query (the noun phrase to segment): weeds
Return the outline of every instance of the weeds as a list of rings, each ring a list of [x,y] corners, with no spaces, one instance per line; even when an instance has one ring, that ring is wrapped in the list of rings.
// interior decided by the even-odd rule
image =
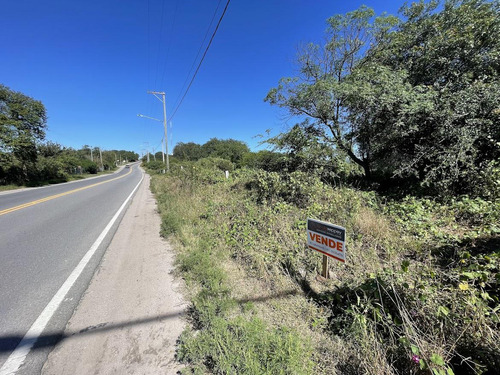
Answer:
[[[297,374],[321,373],[358,374],[480,374],[495,373],[500,366],[499,303],[500,264],[499,237],[499,202],[462,197],[446,204],[427,199],[408,198],[384,202],[374,194],[346,188],[333,189],[312,178],[303,175],[285,176],[273,173],[236,170],[229,181],[222,178],[217,170],[177,170],[172,177],[155,176],[153,183],[163,218],[163,235],[173,234],[179,253],[179,267],[192,289],[192,312],[193,328],[182,335],[178,358],[189,364],[188,372],[230,374],[242,373]],[[316,280],[322,258],[305,247],[305,224],[308,216],[340,224],[347,229],[347,265],[330,264],[331,281],[323,282]]]
[[[287,327],[271,327],[261,319],[253,315],[252,302],[239,302],[233,293],[223,264],[232,257],[218,242],[217,232],[212,221],[215,217],[214,212],[223,212],[224,208],[217,204],[215,197],[208,193],[207,189],[199,190],[192,185],[187,189],[183,178],[165,178],[156,175],[152,183],[162,214],[162,231],[164,235],[175,234],[175,240],[179,241],[176,247],[181,250],[178,256],[178,267],[186,279],[192,291],[192,299],[191,317],[194,329],[187,329],[181,337],[178,355],[178,359],[190,365],[184,373],[206,373],[207,371],[218,374],[311,374],[314,366],[311,360],[311,348],[308,341]]]

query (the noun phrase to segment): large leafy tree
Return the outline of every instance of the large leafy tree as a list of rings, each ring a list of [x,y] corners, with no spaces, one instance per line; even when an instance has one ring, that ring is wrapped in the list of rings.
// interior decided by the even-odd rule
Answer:
[[[267,97],[268,101],[288,109],[292,115],[300,115],[314,119],[313,127],[308,127],[319,139],[344,152],[356,163],[363,167],[367,178],[374,172],[385,177],[411,178],[435,192],[446,193],[476,193],[481,190],[479,175],[493,166],[500,156],[500,6],[498,1],[474,0],[449,0],[442,3],[421,1],[402,8],[403,21],[397,22],[391,17],[373,18],[373,12],[366,8],[329,19],[328,42],[323,46],[311,46],[299,56],[301,76],[282,80],[277,88],[271,90]]]
[[[193,142],[184,143],[180,141],[174,148],[173,152],[173,156],[181,160],[186,160],[195,161],[203,157],[202,150],[200,145]]]
[[[414,104],[406,113],[388,111],[384,109],[357,108],[356,112],[366,119],[376,113],[385,120],[384,133],[397,132],[394,137],[377,140],[377,146],[384,150],[391,148],[397,162],[392,171],[403,176],[417,176],[420,181],[436,190],[456,192],[472,192],[476,189],[480,172],[500,157],[498,145],[500,138],[500,6],[498,1],[472,0],[452,0],[444,2],[442,9],[438,11],[438,2],[419,2],[403,8],[402,12],[406,19],[390,37],[372,48],[365,60],[390,72],[404,72],[403,84],[410,88],[407,92],[413,92],[410,102],[402,95],[398,105]],[[373,123],[364,129],[376,128]]]
[[[12,161],[14,157],[24,165],[29,162],[34,162],[37,156],[36,147],[36,142],[44,139],[47,119],[44,105],[40,102],[19,92],[16,92],[3,85],[0,85],[0,163],[4,164]]]
[[[234,163],[239,163],[242,159],[243,155],[250,151],[248,147],[244,142],[232,139],[228,139],[224,140],[215,138],[212,138],[200,147],[202,147],[202,151],[205,157],[216,157],[224,159],[229,160]]]
[[[357,147],[356,130],[349,118],[349,110],[346,96],[349,91],[348,78],[352,73],[362,62],[367,49],[385,36],[397,22],[397,18],[390,16],[383,16],[375,18],[373,10],[364,6],[357,10],[343,15],[333,16],[327,20],[327,42],[322,45],[310,44],[304,47],[298,58],[299,70],[299,76],[281,79],[278,86],[270,90],[265,100],[288,110],[291,115],[304,117],[313,120],[305,123],[304,131],[317,137],[324,143],[337,150],[348,155],[351,160],[363,168],[366,176],[371,176],[371,164],[370,155]]]
[[[358,151],[369,165],[371,170],[375,171],[379,179],[392,176],[410,161],[406,155],[415,149],[414,133],[423,126],[425,126],[428,115],[434,111],[436,96],[434,90],[422,85],[414,86],[408,82],[408,72],[403,69],[394,69],[365,60],[346,80],[346,86],[344,99],[348,108],[348,113],[347,117],[353,130]]]

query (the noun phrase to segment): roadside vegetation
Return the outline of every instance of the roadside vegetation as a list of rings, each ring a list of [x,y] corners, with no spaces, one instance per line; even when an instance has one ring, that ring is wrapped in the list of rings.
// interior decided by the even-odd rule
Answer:
[[[367,7],[328,19],[328,40],[324,46],[308,45],[299,56],[300,76],[283,79],[265,98],[301,120],[288,131],[266,140],[274,151],[249,152],[239,141],[211,139],[211,147],[191,143],[178,145],[171,160],[171,172],[163,175],[161,162],[148,166],[162,219],[161,233],[175,245],[179,272],[186,279],[191,305],[189,312],[190,326],[179,339],[178,359],[187,365],[184,374],[498,374],[500,366],[500,166],[500,7],[497,1],[465,0],[405,5],[401,18],[386,16],[376,18]],[[330,262],[328,279],[319,278],[322,256],[306,248],[306,218],[315,218],[344,226],[347,231],[346,264]]]
[[[80,178],[100,172],[114,170],[119,162],[138,160],[138,155],[134,152],[122,150],[115,150],[107,151],[85,145],[79,150],[68,148],[52,142],[45,140],[45,132],[47,125],[47,119],[45,107],[41,102],[0,84],[0,190],[6,190],[9,186],[13,188],[20,186],[36,186],[51,183],[57,183]]]
[[[349,187],[334,188],[302,172],[285,175],[260,170],[238,169],[226,181],[222,170],[183,163],[183,169],[174,163],[172,175],[154,175],[152,182],[162,216],[162,234],[172,240],[178,252],[178,267],[187,281],[192,303],[190,314],[192,326],[183,334],[178,355],[181,361],[190,364],[186,373],[242,373],[337,374],[438,373],[496,373],[500,356],[499,308],[500,203],[463,197],[446,204],[425,198],[391,199]],[[309,216],[344,225],[347,229],[347,265],[330,263],[330,280],[320,279],[321,255],[306,248],[306,220]]]

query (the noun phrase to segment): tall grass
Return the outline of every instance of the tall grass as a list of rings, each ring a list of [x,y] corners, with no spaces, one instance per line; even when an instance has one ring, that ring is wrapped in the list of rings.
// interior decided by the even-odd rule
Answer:
[[[373,193],[346,188],[332,189],[313,177],[297,173],[292,176],[240,170],[233,173],[231,181],[224,180],[217,171],[176,171],[172,176],[155,176],[152,182],[163,218],[162,233],[171,238],[179,252],[179,267],[192,291],[192,327],[181,336],[179,359],[191,365],[186,370],[194,373],[345,374],[418,374],[468,374],[495,373],[500,366],[499,303],[499,203],[461,197],[448,204],[413,197],[391,202]],[[305,229],[308,216],[342,225],[347,229],[347,261],[346,265],[330,262],[330,280],[318,278],[322,257],[305,247]]]
[[[312,374],[311,347],[307,339],[300,337],[297,332],[284,326],[272,327],[254,314],[252,305],[247,301],[243,301],[232,291],[230,279],[225,271],[225,263],[230,262],[231,254],[222,246],[211,221],[207,220],[206,211],[219,196],[216,191],[202,186],[195,188],[190,184],[186,185],[181,179],[156,176],[152,182],[153,190],[156,194],[162,216],[162,233],[170,236],[178,251],[178,268],[186,280],[191,291],[192,305],[190,315],[193,328],[186,330],[181,337],[178,355],[179,360],[190,365],[184,373],[248,374]]]

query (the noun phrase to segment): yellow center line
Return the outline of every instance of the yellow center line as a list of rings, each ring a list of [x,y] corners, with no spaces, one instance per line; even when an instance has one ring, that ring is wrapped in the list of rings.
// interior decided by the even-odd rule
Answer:
[[[28,207],[51,200],[71,194],[84,190],[100,185],[120,179],[127,176],[132,173],[132,166],[129,172],[121,176],[108,180],[97,183],[58,194],[50,196],[10,208],[6,209],[0,211],[0,216]]]

